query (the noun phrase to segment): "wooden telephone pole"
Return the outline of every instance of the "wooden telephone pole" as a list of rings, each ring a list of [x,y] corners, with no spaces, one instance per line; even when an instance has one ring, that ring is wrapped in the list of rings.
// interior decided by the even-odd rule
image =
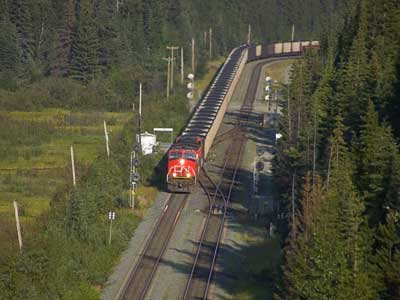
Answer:
[[[174,54],[174,50],[178,50],[179,48],[180,47],[172,46],[167,46],[166,48],[169,50],[171,50],[171,56],[170,54],[171,62],[171,76],[170,78],[171,90],[173,89],[174,81],[174,58],[175,60]]]
[[[196,39],[192,38],[191,51],[191,61],[192,69],[192,73],[195,74],[195,40]]]
[[[250,45],[251,41],[251,26],[249,23],[248,29],[247,44]]]
[[[169,57],[165,58],[162,59],[168,62],[167,79],[167,100],[169,100],[170,90],[170,74],[171,62],[171,58]]]
[[[109,139],[109,137],[107,127],[106,121],[104,119],[104,130],[106,145],[107,157],[110,157]]]
[[[209,31],[209,57],[211,61],[212,58],[212,28],[210,28]]]
[[[76,185],[76,181],[75,166],[74,153],[73,146],[70,147],[71,159],[72,175],[73,183],[74,188]]]
[[[291,42],[292,41],[294,40],[295,30],[295,26],[293,23],[292,28]]]
[[[184,58],[183,53],[184,55],[183,51],[184,51],[182,46],[181,51],[181,84],[184,84]]]
[[[15,211],[16,225],[17,229],[18,239],[20,251],[22,251],[22,237],[20,224],[18,208],[17,202],[14,199],[13,203]]]

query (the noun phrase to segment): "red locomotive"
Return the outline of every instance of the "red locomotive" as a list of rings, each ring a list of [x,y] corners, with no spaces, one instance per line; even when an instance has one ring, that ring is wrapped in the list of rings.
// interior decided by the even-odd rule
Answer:
[[[199,137],[186,137],[182,136],[177,138],[175,143],[173,144],[168,153],[168,165],[167,182],[169,191],[182,191],[191,192],[191,188],[196,184],[198,175],[203,164],[204,158],[204,150],[203,139]]]

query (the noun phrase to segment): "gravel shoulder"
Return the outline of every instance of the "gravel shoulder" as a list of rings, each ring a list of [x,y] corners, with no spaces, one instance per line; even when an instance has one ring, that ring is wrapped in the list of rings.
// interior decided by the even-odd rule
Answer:
[[[247,134],[248,138],[239,173],[239,180],[232,198],[232,211],[226,222],[224,234],[217,262],[213,285],[211,292],[210,299],[216,300],[239,299],[273,299],[267,288],[260,292],[255,290],[253,294],[241,293],[242,279],[250,276],[247,264],[254,247],[268,242],[265,227],[260,217],[271,211],[273,206],[272,163],[274,148],[275,131],[273,124],[275,106],[271,105],[269,110],[267,103],[264,99],[265,74],[273,74],[280,83],[286,84],[289,78],[289,72],[292,61],[285,61],[281,62],[272,62],[263,66],[256,93],[256,100],[253,107],[253,114],[260,116],[265,115],[267,125],[263,127],[249,126]],[[228,118],[224,123],[225,131],[230,125],[244,99],[252,71],[256,65],[263,62],[253,62],[247,65],[227,111]],[[257,156],[256,150],[260,146],[264,151],[257,159],[264,162],[265,168],[259,175],[259,197],[251,197],[252,192],[254,163]]]
[[[135,231],[132,238],[129,243],[127,249],[122,254],[119,263],[116,265],[112,274],[109,278],[102,292],[102,300],[114,300],[120,293],[131,271],[137,262],[148,238],[155,226],[164,209],[165,206],[169,198],[169,194],[161,192],[158,196],[152,207],[148,209],[143,219]]]

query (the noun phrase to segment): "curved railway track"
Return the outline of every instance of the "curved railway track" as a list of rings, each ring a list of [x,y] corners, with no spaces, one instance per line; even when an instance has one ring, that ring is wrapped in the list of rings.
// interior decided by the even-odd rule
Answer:
[[[257,64],[251,75],[250,83],[246,92],[245,100],[240,109],[238,120],[235,126],[215,139],[214,143],[220,143],[230,137],[234,138],[226,150],[219,182],[215,183],[204,170],[199,181],[209,200],[209,207],[204,225],[198,245],[195,257],[182,299],[208,299],[211,284],[216,261],[233,188],[237,180],[237,174],[246,142],[245,127],[250,121],[250,116],[255,98],[258,81],[263,65],[272,62],[270,60],[265,62]],[[130,273],[126,278],[123,287],[116,299],[121,300],[142,300],[146,298],[158,266],[166,249],[182,211],[189,197],[189,194],[171,194],[162,214],[153,229],[137,262]]]

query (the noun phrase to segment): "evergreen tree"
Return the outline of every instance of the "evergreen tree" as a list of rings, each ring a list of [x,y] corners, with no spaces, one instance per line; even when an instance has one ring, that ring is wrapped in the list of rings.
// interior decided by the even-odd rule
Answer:
[[[87,83],[95,78],[95,76],[99,74],[100,69],[99,62],[99,44],[96,26],[94,16],[94,8],[91,0],[81,0],[79,4],[79,10],[76,29],[74,33],[74,37],[72,47],[71,72],[72,78],[79,80],[85,83]]]
[[[379,125],[378,116],[373,104],[369,102],[368,111],[364,119],[364,125],[362,126],[360,140],[360,159],[359,180],[360,190],[365,193],[365,201],[368,215],[370,221],[370,225],[375,226],[385,219],[385,208],[395,206],[398,201],[396,193],[390,195],[389,187],[392,182],[391,190],[396,189],[393,185],[394,181],[398,183],[398,173],[393,168],[397,167],[398,157],[398,150],[389,129]]]
[[[396,299],[400,299],[400,227],[398,211],[391,210],[387,215],[386,221],[384,224],[380,224],[377,233],[377,240],[378,248],[374,259],[379,269],[379,275],[382,281],[381,292],[380,296],[382,300]]]

